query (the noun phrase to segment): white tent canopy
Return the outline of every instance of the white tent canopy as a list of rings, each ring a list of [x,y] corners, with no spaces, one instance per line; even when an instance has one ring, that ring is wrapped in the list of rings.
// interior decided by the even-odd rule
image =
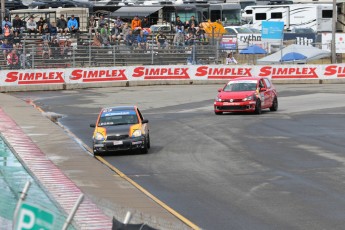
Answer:
[[[296,61],[294,62],[302,63],[327,57],[330,57],[331,53],[328,51],[326,51],[310,46],[297,45],[293,44],[277,52],[260,59],[257,60],[257,64],[281,64],[280,60],[282,56],[288,53],[293,52],[299,53],[302,54],[307,57],[307,58],[303,60]]]

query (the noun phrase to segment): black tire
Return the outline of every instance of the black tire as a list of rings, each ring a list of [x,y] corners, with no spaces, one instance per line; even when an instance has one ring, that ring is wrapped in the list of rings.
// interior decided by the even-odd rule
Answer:
[[[256,101],[255,110],[255,114],[261,114],[262,112],[261,105],[261,101],[259,100]]]
[[[147,143],[147,148],[150,149],[151,148],[150,141],[150,136],[148,134]]]
[[[144,148],[143,148],[139,151],[143,154],[147,154],[148,152],[148,143],[146,139],[145,138],[144,144]]]
[[[273,100],[272,106],[270,107],[270,111],[277,111],[278,109],[278,100],[276,96]]]
[[[216,115],[222,115],[224,113],[222,112],[215,112]]]

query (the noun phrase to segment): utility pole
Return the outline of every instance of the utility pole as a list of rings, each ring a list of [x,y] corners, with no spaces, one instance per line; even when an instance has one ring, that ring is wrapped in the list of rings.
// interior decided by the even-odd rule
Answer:
[[[5,15],[5,0],[1,0],[1,8],[0,6],[1,10],[1,16],[0,14],[1,23],[4,19]]]
[[[333,0],[333,6],[332,23],[332,32],[331,49],[331,61],[332,63],[336,63],[336,32],[337,14],[336,0]]]

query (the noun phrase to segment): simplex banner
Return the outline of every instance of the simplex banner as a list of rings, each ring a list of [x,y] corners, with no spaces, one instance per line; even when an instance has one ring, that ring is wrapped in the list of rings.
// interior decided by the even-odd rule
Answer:
[[[109,67],[85,68],[53,69],[46,69],[8,70],[0,71],[0,86],[36,85],[57,84],[82,84],[107,82],[128,81],[170,80],[218,80],[231,79],[239,77],[254,77],[252,76],[267,77],[273,79],[330,79],[345,78],[345,64],[329,64],[327,65],[234,65],[210,65],[162,66]]]

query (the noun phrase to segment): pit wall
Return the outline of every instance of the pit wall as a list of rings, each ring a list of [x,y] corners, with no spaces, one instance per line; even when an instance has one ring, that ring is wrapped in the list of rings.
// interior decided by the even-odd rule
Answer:
[[[141,66],[119,67],[76,68],[60,69],[50,69],[6,70],[0,71],[0,92],[17,91],[46,90],[59,90],[98,87],[125,86],[153,85],[174,84],[213,84],[226,82],[231,79],[238,77],[248,77],[255,76],[271,78],[274,83],[314,83],[318,84],[325,83],[345,83],[345,64],[329,64],[325,65],[230,65],[186,65],[176,66],[172,65],[166,66]]]

